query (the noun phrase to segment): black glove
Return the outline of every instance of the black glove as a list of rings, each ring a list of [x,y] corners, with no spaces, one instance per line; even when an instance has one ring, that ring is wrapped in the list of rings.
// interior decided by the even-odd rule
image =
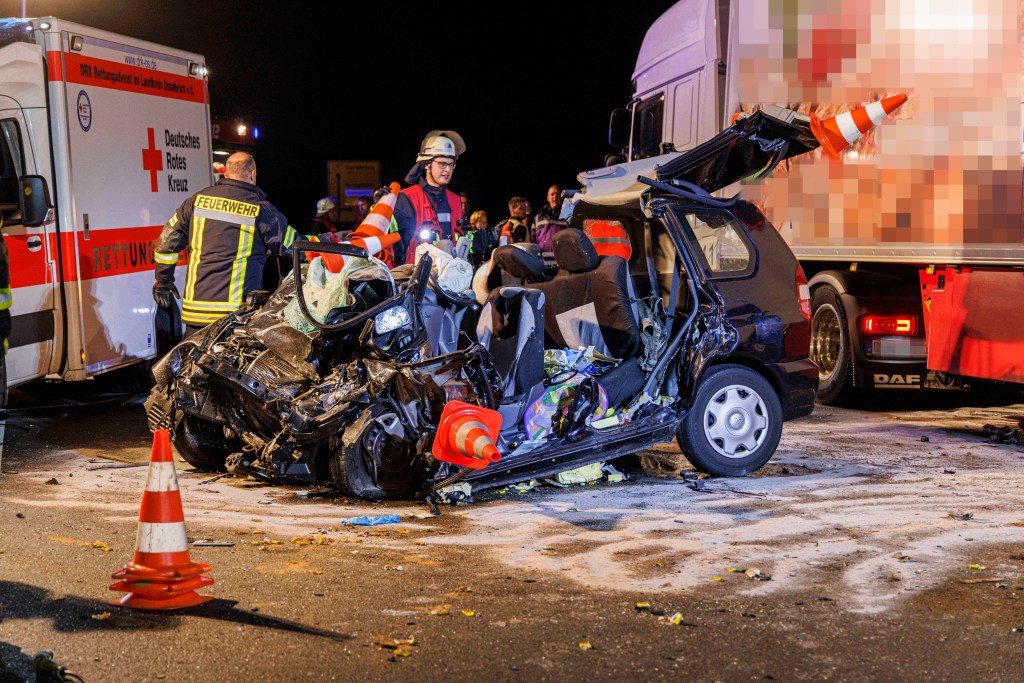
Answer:
[[[180,297],[174,285],[168,285],[158,282],[153,285],[153,297],[158,307],[165,309],[170,309],[176,307],[173,300]]]

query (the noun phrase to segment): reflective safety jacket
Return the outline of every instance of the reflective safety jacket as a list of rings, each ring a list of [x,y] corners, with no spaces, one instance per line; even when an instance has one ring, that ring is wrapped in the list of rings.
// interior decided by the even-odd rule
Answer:
[[[188,249],[188,265],[185,290],[182,294],[182,321],[189,325],[204,326],[240,308],[248,293],[261,288],[263,270],[267,255],[284,256],[299,236],[279,211],[266,200],[265,192],[255,185],[242,181],[226,178],[187,199],[166,224],[155,246],[156,281],[170,286],[174,286],[174,271],[181,251]]]
[[[395,217],[398,221],[399,230],[402,236],[401,245],[406,245],[405,263],[415,262],[415,251],[417,246],[424,241],[419,238],[421,228],[429,229],[437,232],[440,239],[449,239],[454,242],[464,233],[460,223],[462,218],[461,201],[460,196],[445,188],[440,192],[424,189],[425,180],[419,184],[403,189],[400,194],[410,203],[413,214],[413,221],[404,223],[402,219],[404,215],[401,206],[401,197],[395,209]],[[438,195],[440,199],[435,206],[430,193]]]

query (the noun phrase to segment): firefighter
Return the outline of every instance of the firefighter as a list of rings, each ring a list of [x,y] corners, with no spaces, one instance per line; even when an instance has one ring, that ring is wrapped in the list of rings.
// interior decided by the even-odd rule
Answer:
[[[453,174],[457,159],[466,150],[463,138],[453,131],[434,130],[423,139],[415,164],[405,179],[411,186],[402,190],[395,208],[394,215],[402,239],[395,248],[396,264],[414,261],[416,245],[425,242],[429,243],[442,239],[456,241],[464,232],[462,205],[460,196],[447,188]]]
[[[214,185],[202,190],[185,201],[166,224],[156,244],[155,255],[156,282],[153,288],[154,299],[161,310],[177,309],[173,298],[181,298],[174,284],[174,272],[181,251],[188,249],[189,259],[181,317],[186,326],[186,337],[242,306],[248,293],[261,288],[264,266],[269,256],[286,256],[299,235],[276,208],[267,201],[265,192],[256,185],[256,166],[252,155],[237,151],[227,159],[225,177]]]

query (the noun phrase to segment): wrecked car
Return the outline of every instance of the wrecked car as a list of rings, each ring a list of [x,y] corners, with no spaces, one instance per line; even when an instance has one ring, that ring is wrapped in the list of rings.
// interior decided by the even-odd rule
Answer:
[[[819,146],[805,121],[783,121],[758,111],[695,149],[580,174],[583,188],[566,198],[562,215],[570,222],[552,241],[557,272],[549,277],[539,254],[528,245],[502,245],[474,275],[471,295],[441,287],[437,259],[427,252],[413,265],[391,270],[356,246],[296,243],[294,269],[275,293],[254,292],[243,307],[182,342],[154,367],[155,386],[146,405],[151,428],[169,428],[178,454],[200,470],[242,472],[270,479],[334,486],[349,495],[373,499],[427,495],[461,481],[480,489],[509,484],[623,456],[674,438],[695,469],[716,475],[743,476],[763,466],[777,449],[784,421],[811,413],[819,374],[809,356],[810,301],[803,272],[786,244],[754,204],[710,194],[745,178],[765,174],[783,160]],[[307,266],[298,258],[303,250],[344,254],[348,261],[335,287],[315,257]]]

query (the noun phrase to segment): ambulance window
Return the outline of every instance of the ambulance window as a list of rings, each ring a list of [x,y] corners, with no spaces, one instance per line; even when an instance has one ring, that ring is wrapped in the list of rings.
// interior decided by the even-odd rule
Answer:
[[[707,275],[714,278],[726,278],[743,277],[751,274],[755,266],[755,252],[746,233],[736,220],[726,213],[713,211],[703,212],[694,212],[690,211],[679,217],[691,227],[691,235],[688,235],[688,241]]]
[[[15,209],[19,208],[18,184],[19,176],[24,175],[24,165],[21,147],[21,139],[20,132],[17,122],[13,119],[0,120],[0,209]]]

